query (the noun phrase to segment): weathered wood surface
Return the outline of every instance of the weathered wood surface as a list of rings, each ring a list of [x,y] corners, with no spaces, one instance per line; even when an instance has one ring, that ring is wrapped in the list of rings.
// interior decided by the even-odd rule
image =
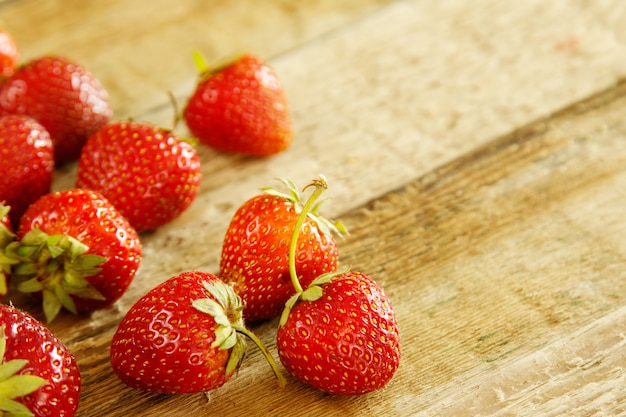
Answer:
[[[14,34],[25,59],[48,53],[64,54],[86,65],[110,90],[117,118],[132,118],[168,125],[173,115],[165,91],[172,90],[182,104],[197,77],[189,56],[194,48],[214,58],[245,50],[264,56],[277,69],[287,91],[296,130],[294,146],[282,155],[262,160],[223,155],[201,147],[204,177],[201,194],[189,211],[172,224],[142,237],[146,253],[140,272],[126,295],[113,308],[85,317],[63,316],[50,327],[74,350],[85,378],[80,416],[277,415],[396,415],[617,415],[626,411],[624,340],[626,329],[626,285],[624,217],[626,176],[626,86],[617,81],[626,73],[626,4],[619,1],[500,2],[496,0],[434,2],[367,0],[294,2],[280,1],[73,1],[15,0],[0,2],[0,23]],[[202,395],[176,397],[142,393],[127,388],[113,375],[108,360],[108,344],[119,320],[134,301],[155,284],[180,271],[196,268],[216,272],[222,236],[235,207],[277,177],[290,177],[302,184],[322,172],[329,178],[333,197],[325,206],[327,215],[343,218],[352,234],[340,243],[341,262],[377,277],[394,301],[402,333],[403,363],[388,388],[358,399],[326,396],[293,381],[279,393],[261,356],[252,350],[237,377],[205,399]],[[76,168],[71,165],[57,172],[56,189],[72,186]],[[273,351],[274,321],[254,328]]]

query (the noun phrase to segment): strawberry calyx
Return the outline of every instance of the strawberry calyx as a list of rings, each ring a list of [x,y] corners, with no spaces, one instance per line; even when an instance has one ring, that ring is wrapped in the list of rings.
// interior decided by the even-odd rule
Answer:
[[[92,285],[85,279],[100,272],[99,266],[107,260],[105,257],[88,253],[89,247],[71,236],[58,234],[49,235],[37,228],[27,233],[21,240],[10,243],[6,248],[5,255],[15,261],[11,269],[12,279],[18,291],[29,293],[42,293],[44,313],[48,322],[52,321],[63,307],[77,315],[77,310],[72,296],[104,301],[104,296]]]
[[[344,274],[346,270],[336,271],[320,275],[313,280],[305,290],[300,283],[297,273],[296,266],[296,261],[297,241],[304,221],[308,217],[316,221],[323,233],[326,227],[327,233],[335,232],[341,235],[347,233],[345,226],[339,221],[332,222],[322,217],[317,214],[321,203],[317,201],[323,192],[329,187],[325,176],[321,175],[303,188],[303,191],[311,187],[315,188],[303,206],[300,202],[300,194],[294,184],[289,181],[283,181],[288,185],[292,198],[297,199],[296,206],[296,210],[298,217],[295,225],[290,243],[289,252],[289,269],[291,281],[295,289],[296,293],[288,299],[282,312],[279,322],[279,326],[283,326],[286,322],[291,310],[299,300],[314,301],[320,298],[323,294],[322,286],[330,281],[336,276]],[[273,194],[276,195],[285,195],[283,194]]]
[[[322,203],[327,200],[317,201],[320,196],[328,187],[326,177],[320,174],[320,178],[314,180],[300,191],[293,181],[288,179],[279,179],[287,189],[288,192],[283,192],[272,187],[265,187],[261,189],[266,194],[285,199],[293,204],[296,214],[301,214],[307,204],[309,205],[297,228],[298,232],[306,217],[313,221],[322,232],[327,236],[334,234],[341,236],[348,234],[347,227],[339,220],[333,221],[319,214]],[[304,203],[302,192],[311,187],[316,188]],[[292,241],[292,245],[297,244]]]
[[[251,339],[264,355],[276,377],[280,387],[285,387],[285,380],[273,358],[263,343],[255,334],[245,327],[242,314],[243,308],[243,302],[230,285],[218,281],[213,283],[204,282],[203,286],[213,298],[205,298],[194,300],[192,304],[194,308],[213,317],[218,325],[215,331],[215,339],[211,347],[217,347],[222,350],[231,350],[225,373],[229,375],[237,369],[243,360],[245,353],[245,337]]]
[[[4,223],[0,221],[0,297],[8,292],[7,284],[8,277],[10,277],[11,271],[11,266],[18,262],[17,261],[6,256],[5,253],[5,248],[12,242],[16,240],[16,236]],[[10,207],[0,203],[0,220],[5,218],[8,214],[10,210]]]
[[[246,55],[242,53],[230,55],[229,57],[223,58],[212,65],[210,65],[202,53],[196,50],[192,51],[192,59],[199,74],[199,81],[200,83],[229,66]]]
[[[44,379],[34,375],[17,375],[29,362],[24,359],[15,359],[4,362],[4,358],[6,350],[6,341],[5,326],[0,326],[0,415],[8,415],[18,417],[30,417],[34,415],[26,406],[14,399],[30,394],[34,392],[48,382]]]

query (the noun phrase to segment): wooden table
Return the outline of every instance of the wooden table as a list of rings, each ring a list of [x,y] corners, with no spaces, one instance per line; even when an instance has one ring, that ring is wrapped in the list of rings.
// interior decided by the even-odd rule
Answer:
[[[142,238],[146,253],[139,273],[127,293],[113,307],[84,318],[65,314],[49,326],[78,357],[84,381],[79,416],[274,416],[380,415],[463,416],[616,415],[626,412],[626,84],[619,79],[626,73],[626,1],[563,0],[518,2],[445,0],[440,2],[375,0],[262,1],[0,0],[0,21],[14,36],[25,60],[45,54],[61,54],[80,62],[101,80],[111,94],[117,120],[131,118],[168,126],[173,116],[167,90],[183,103],[197,80],[190,53],[196,48],[212,60],[246,50],[264,57],[276,70],[286,90],[295,128],[295,140],[290,150],[269,159],[244,158],[200,148],[204,176],[200,196],[180,219]],[[381,283],[393,301],[400,325],[403,354],[400,368],[387,388],[363,397],[326,396],[290,378],[286,388],[279,392],[261,355],[252,349],[237,377],[209,395],[172,396],[141,393],[125,387],[112,372],[108,359],[109,341],[125,311],[150,288],[177,272],[194,269],[217,272],[222,236],[236,207],[280,176],[304,184],[321,173],[328,176],[332,198],[325,206],[326,215],[344,220],[352,234],[339,242],[341,263],[369,274]],[[275,355],[275,320],[252,327]],[[54,189],[71,188],[75,177],[75,164],[57,171]]]

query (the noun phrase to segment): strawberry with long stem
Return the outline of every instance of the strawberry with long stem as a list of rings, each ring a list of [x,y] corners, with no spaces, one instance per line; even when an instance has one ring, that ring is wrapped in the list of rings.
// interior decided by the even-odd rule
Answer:
[[[289,252],[297,252],[297,256],[292,253],[293,261],[301,273],[300,280],[303,285],[307,285],[319,275],[337,270],[338,252],[334,236],[348,233],[340,221],[332,221],[319,214],[320,203],[311,204],[307,209],[308,216],[300,221],[297,227],[301,228],[297,243],[289,243],[300,212],[305,204],[303,194],[291,180],[282,180],[288,191],[271,188],[264,188],[262,193],[251,198],[239,207],[233,216],[225,235],[220,262],[220,278],[233,286],[245,304],[244,317],[249,322],[279,317],[287,300],[295,291],[289,276]]]
[[[296,294],[289,299],[282,314],[277,335],[277,347],[280,360],[290,374],[305,383],[330,394],[361,395],[384,387],[391,379],[399,366],[400,356],[400,347],[398,327],[394,312],[389,299],[380,286],[371,278],[361,273],[353,271],[336,272],[322,275],[314,280],[305,288],[300,284],[294,262],[295,250],[290,252],[290,273]],[[313,182],[315,190],[301,212],[299,221],[307,216],[307,212],[327,186],[325,178],[321,177]],[[291,244],[297,240],[300,229],[295,227]]]

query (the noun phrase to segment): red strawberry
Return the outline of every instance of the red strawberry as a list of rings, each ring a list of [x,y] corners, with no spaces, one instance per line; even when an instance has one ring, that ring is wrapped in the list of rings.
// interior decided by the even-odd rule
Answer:
[[[357,272],[349,272],[332,278],[329,283],[317,282],[306,291],[319,285],[322,293],[319,298],[311,300],[302,297],[286,316],[277,333],[277,347],[280,360],[289,373],[305,383],[330,394],[355,395],[365,394],[383,387],[388,383],[399,366],[400,348],[397,321],[389,300],[379,285],[367,276]]]
[[[201,178],[200,160],[193,146],[166,130],[142,123],[121,122],[110,124],[101,128],[88,139],[80,155],[76,186],[82,188],[87,188],[100,192],[124,215],[138,232],[155,229],[177,218],[194,201],[199,189]]]
[[[226,232],[222,249],[219,275],[226,283],[231,283],[244,302],[244,315],[247,321],[253,321],[278,317],[288,299],[295,291],[291,283],[289,268],[289,258],[290,246],[291,237],[303,204],[298,189],[292,182],[284,181],[289,189],[288,195],[271,189],[265,189],[265,193],[254,197],[244,203],[235,213]],[[338,251],[331,232],[344,233],[345,230],[340,222],[332,223],[318,214],[319,207],[315,207],[303,223],[297,245],[297,256],[295,265],[301,274],[300,281],[306,286],[319,275],[336,270],[338,261]]]
[[[41,124],[28,116],[22,115],[8,115],[0,117],[0,173],[0,200],[11,207],[10,216],[13,225],[17,226],[19,219],[30,204],[43,195],[50,192],[54,169],[54,161],[52,144],[49,133]]]
[[[21,219],[18,231],[18,241],[9,244],[6,249],[7,256],[20,262],[11,269],[12,279],[19,291],[42,294],[45,317],[50,321],[56,316],[62,306],[75,313],[93,311],[110,305],[123,294],[132,280],[139,266],[142,252],[138,235],[128,222],[103,196],[90,190],[70,189],[44,195],[30,206]]]
[[[277,370],[276,364],[259,339],[245,328],[241,315],[241,301],[231,288],[214,275],[207,273],[192,271],[182,273],[171,278],[153,289],[136,302],[126,314],[113,337],[110,358],[113,369],[122,381],[131,387],[143,390],[166,392],[175,394],[204,392],[220,387],[230,379],[239,367],[245,350],[245,341],[242,335],[250,337],[261,349],[275,372],[280,384],[284,384],[283,378]]]
[[[290,277],[295,293],[286,303],[279,324],[277,335],[277,347],[280,359],[287,371],[301,381],[330,394],[359,395],[384,387],[392,377],[399,366],[400,352],[398,328],[394,312],[388,298],[380,286],[369,277],[358,272],[337,272],[321,275],[303,288],[295,263],[296,251],[289,253]],[[315,190],[298,216],[298,224],[308,217],[315,201],[328,186],[322,175],[313,185]],[[300,229],[296,224],[291,241],[291,245],[299,239]]]
[[[108,93],[94,76],[81,66],[63,58],[57,57],[42,57],[31,61],[22,66],[10,77],[3,82],[0,88],[0,114],[26,114],[38,120],[50,133],[55,149],[55,162],[61,163],[76,159],[87,137],[109,121],[112,116]]]
[[[74,417],[79,404],[81,388],[81,377],[75,358],[65,345],[37,320],[23,311],[8,305],[0,304],[0,373],[3,379],[0,384],[0,414],[13,416],[60,417]]]
[[[0,29],[0,78],[11,76],[14,73],[19,61],[19,52],[15,42],[11,35],[7,31]]]
[[[289,147],[293,134],[284,91],[275,73],[267,64],[257,57],[249,55],[243,55],[234,61],[212,70],[204,70],[193,94],[188,101],[183,116],[190,131],[203,143],[221,151],[263,156],[279,153]],[[205,66],[202,62],[199,66]]]

